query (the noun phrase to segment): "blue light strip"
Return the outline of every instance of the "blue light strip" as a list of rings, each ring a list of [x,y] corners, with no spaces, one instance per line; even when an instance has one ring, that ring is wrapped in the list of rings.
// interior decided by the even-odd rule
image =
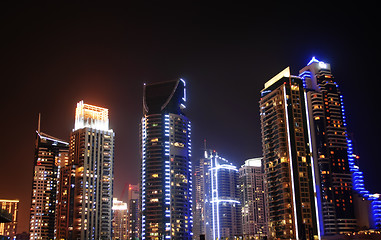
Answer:
[[[355,156],[353,153],[353,147],[352,142],[346,134],[347,144],[348,147],[347,150],[349,167],[352,174],[353,189],[363,197],[370,201],[371,201],[371,211],[373,222],[373,227],[377,229],[377,226],[381,225],[381,198],[373,195],[369,193],[369,191],[365,189],[363,172],[359,170],[359,167],[355,163]],[[345,109],[344,110],[343,98],[340,94],[340,100],[342,112],[343,120],[343,125],[346,126]]]
[[[142,123],[141,121],[142,129],[142,212],[144,212],[145,208],[145,197],[146,191],[145,193],[146,182],[145,184],[146,178],[146,173],[145,169],[146,161],[146,139],[147,135],[146,126],[147,123],[146,118],[142,118]],[[142,214],[142,240],[146,239],[145,238],[145,230],[146,232],[145,225],[145,216],[146,215]]]
[[[165,226],[165,231],[167,235],[165,237],[166,239],[170,239],[170,233],[171,229],[170,220],[171,215],[170,211],[171,199],[171,188],[170,181],[171,183],[170,170],[170,144],[169,140],[170,128],[170,116],[171,115],[168,114],[164,115],[164,119],[165,135],[167,137],[164,143],[165,148],[164,149],[164,155],[169,157],[165,157],[165,163],[164,167],[165,175],[165,200],[164,204],[166,205],[165,215],[166,219]]]

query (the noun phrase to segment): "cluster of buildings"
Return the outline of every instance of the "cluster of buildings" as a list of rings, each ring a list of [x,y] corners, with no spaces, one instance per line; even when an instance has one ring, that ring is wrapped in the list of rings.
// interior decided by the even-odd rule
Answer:
[[[372,194],[364,188],[364,177],[357,164],[358,157],[353,152],[353,144],[347,133],[345,113],[342,96],[330,68],[330,64],[313,59],[294,77],[288,67],[265,83],[259,103],[261,125],[263,156],[246,160],[239,168],[205,145],[203,155],[192,162],[191,120],[183,113],[187,102],[186,83],[183,79],[144,85],[143,114],[140,125],[141,179],[139,185],[129,185],[127,203],[113,197],[114,133],[109,127],[108,109],[88,104],[81,101],[77,104],[74,129],[71,133],[69,142],[56,138],[37,130],[34,161],[29,239],[131,239],[155,240],[170,239],[347,239],[360,230],[381,228],[381,199],[379,194]],[[1,208],[0,220],[10,223],[0,223],[0,234],[13,238],[16,232],[18,200],[0,200]]]

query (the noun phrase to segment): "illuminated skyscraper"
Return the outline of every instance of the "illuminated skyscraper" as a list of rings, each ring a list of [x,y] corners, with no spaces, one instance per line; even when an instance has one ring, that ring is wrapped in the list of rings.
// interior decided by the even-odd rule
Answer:
[[[191,157],[191,125],[189,120],[184,114],[186,99],[186,84],[183,79],[146,85],[144,86],[143,109],[143,115],[141,123],[142,179],[141,185],[142,191],[142,200],[141,204],[142,214],[142,239],[191,239],[193,222],[192,217],[192,173],[190,157]]]
[[[0,199],[0,236],[5,236],[12,240],[15,239],[16,235],[18,214],[18,208],[19,200]],[[6,221],[2,221],[4,216]]]
[[[60,172],[60,167],[68,161],[69,144],[66,142],[57,138],[50,136],[42,132],[38,129],[36,132],[35,155],[34,160],[32,192],[31,201],[30,224],[30,239],[54,239],[55,233],[56,205]]]
[[[140,189],[139,185],[134,185],[130,184],[129,186],[128,193],[128,239],[133,240],[138,240],[140,237],[141,232],[140,231],[141,223],[140,198]]]
[[[262,158],[255,158],[246,160],[244,166],[243,164],[239,170],[239,175],[241,195],[242,215],[242,219],[243,239],[261,239],[261,237],[267,236],[268,225],[267,220],[266,199],[265,195],[264,176],[263,168],[262,163]]]
[[[193,180],[194,184],[193,217],[194,222],[193,231],[194,239],[200,240],[200,236],[205,236],[206,239],[212,239],[211,218],[212,214],[210,204],[210,191],[211,187],[210,182],[210,171],[212,151],[211,150],[207,150],[205,145],[204,152],[204,156],[196,160],[196,162],[194,165],[194,176]]]
[[[354,167],[352,157],[352,165],[348,160],[348,146],[345,117],[343,111],[342,98],[337,84],[331,72],[330,64],[312,58],[305,68],[300,70],[300,76],[302,77],[306,91],[306,100],[311,131],[311,143],[312,154],[316,168],[315,171],[318,184],[319,202],[319,213],[321,221],[321,232],[325,235],[333,235],[342,232],[351,232],[355,230],[356,226],[356,220],[354,212],[352,189],[352,179],[350,169]]]
[[[75,127],[70,137],[69,162],[67,166],[63,167],[61,177],[62,190],[60,191],[61,197],[58,203],[57,230],[57,239],[111,239],[112,219],[113,174],[114,146],[114,132],[109,128],[108,109],[86,104],[81,101],[77,104],[75,120]]]
[[[241,209],[240,194],[239,175],[237,167],[234,166],[225,159],[219,156],[216,151],[213,151],[209,157],[211,161],[210,166],[210,189],[207,207],[211,207],[211,221],[210,221],[212,233],[212,238],[207,239],[235,239],[242,235]]]
[[[113,198],[113,208],[112,206],[113,214],[113,220],[112,224],[113,230],[113,235],[112,239],[115,240],[126,240],[128,239],[127,234],[127,227],[128,223],[127,220],[128,214],[127,203],[120,201],[116,198]]]
[[[314,178],[311,163],[308,130],[308,125],[305,107],[303,82],[301,78],[290,75],[290,70],[287,68],[264,84],[265,88],[261,91],[260,112],[262,136],[263,156],[263,160],[268,198],[268,212],[269,236],[273,238],[308,239],[313,239],[319,235],[316,208],[316,201],[314,189]]]

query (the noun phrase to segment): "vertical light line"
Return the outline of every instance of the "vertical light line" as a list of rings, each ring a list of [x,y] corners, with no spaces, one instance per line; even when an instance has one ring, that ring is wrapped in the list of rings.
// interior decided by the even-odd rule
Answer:
[[[297,214],[296,210],[295,191],[295,186],[293,172],[292,156],[291,147],[290,134],[289,130],[290,126],[289,125],[289,121],[287,109],[287,102],[286,89],[286,85],[283,86],[284,96],[284,101],[285,109],[287,132],[288,142],[289,154],[290,162],[292,187],[293,197],[293,205],[294,215],[295,229],[296,239],[299,239],[298,232]]]
[[[317,184],[316,186],[315,170],[314,159],[312,155],[312,139],[310,131],[310,121],[308,107],[307,100],[307,96],[305,91],[304,90],[304,95],[305,107],[307,123],[307,127],[309,142],[309,147],[311,155],[310,157],[311,163],[311,169],[313,180],[314,196],[315,206],[317,225],[318,235],[318,239],[321,239],[320,232],[320,219],[323,220],[321,219],[323,218],[319,217],[321,213],[320,209],[320,205],[318,205],[318,196],[320,201],[320,193],[316,188]]]

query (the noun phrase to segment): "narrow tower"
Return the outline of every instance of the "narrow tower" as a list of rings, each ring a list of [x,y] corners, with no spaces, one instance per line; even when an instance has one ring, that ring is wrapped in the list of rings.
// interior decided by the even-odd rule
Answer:
[[[191,155],[191,124],[188,118],[184,114],[186,99],[186,84],[184,80],[180,79],[172,81],[144,85],[143,108],[143,116],[141,122],[141,134],[142,180],[141,184],[142,192],[141,200],[142,220],[142,239],[191,239],[193,222],[192,217],[192,184],[191,163],[190,159]]]
[[[40,131],[40,115],[39,113],[38,128],[36,134],[35,151],[33,173],[32,193],[31,200],[30,225],[30,239],[53,239],[55,235],[56,203],[57,198],[60,173],[60,167],[68,161],[69,143],[51,136]]]
[[[318,186],[319,204],[319,213],[321,221],[321,230],[324,235],[334,235],[343,232],[351,232],[355,230],[356,226],[356,219],[354,215],[352,188],[351,166],[348,160],[348,146],[345,117],[343,112],[342,99],[340,91],[331,72],[330,64],[319,61],[313,57],[306,67],[300,70],[300,76],[302,77],[306,91],[306,100],[311,131],[311,146]]]

